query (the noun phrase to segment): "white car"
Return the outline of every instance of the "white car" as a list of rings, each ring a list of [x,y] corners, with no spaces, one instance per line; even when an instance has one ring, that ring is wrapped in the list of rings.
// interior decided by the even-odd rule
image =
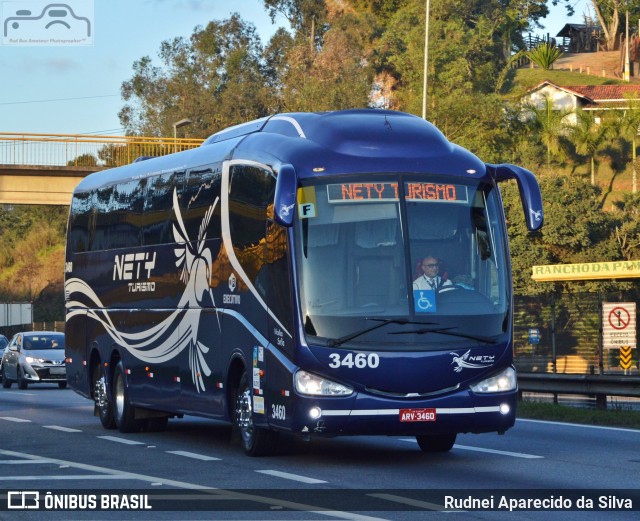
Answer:
[[[22,332],[15,335],[5,349],[2,358],[1,368],[2,376],[2,384],[4,388],[10,388],[16,381],[20,389],[26,389],[30,383],[56,383],[62,389],[67,387],[64,342],[64,334],[56,332],[36,331],[38,332]]]

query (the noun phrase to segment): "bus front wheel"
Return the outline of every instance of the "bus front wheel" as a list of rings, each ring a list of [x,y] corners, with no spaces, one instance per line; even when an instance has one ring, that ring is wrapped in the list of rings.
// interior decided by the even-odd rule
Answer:
[[[456,440],[457,435],[455,433],[451,434],[431,435],[420,435],[416,436],[417,443],[422,451],[431,453],[438,452],[448,452],[453,446]]]
[[[235,423],[239,430],[244,451],[248,456],[266,456],[274,453],[276,449],[278,437],[278,433],[269,429],[259,428],[254,425],[252,393],[246,373],[242,377],[237,390],[235,406]]]

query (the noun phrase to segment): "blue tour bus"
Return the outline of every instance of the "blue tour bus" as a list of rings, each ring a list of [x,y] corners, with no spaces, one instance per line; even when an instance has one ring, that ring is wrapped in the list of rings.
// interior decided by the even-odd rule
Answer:
[[[485,164],[469,152],[449,142],[433,125],[415,116],[392,111],[352,110],[332,112],[279,114],[224,130],[210,137],[198,148],[92,174],[79,183],[73,194],[68,225],[65,272],[67,379],[73,390],[95,402],[95,412],[105,428],[127,432],[165,429],[169,417],[197,415],[228,422],[238,428],[246,454],[257,456],[272,452],[282,431],[307,437],[368,434],[415,436],[423,451],[448,451],[459,433],[506,432],[515,422],[517,382],[512,360],[512,288],[505,218],[497,182],[514,178],[518,184],[528,229],[538,230],[543,222],[540,189],[533,174],[517,166]],[[415,285],[423,258],[438,269],[440,289]]]

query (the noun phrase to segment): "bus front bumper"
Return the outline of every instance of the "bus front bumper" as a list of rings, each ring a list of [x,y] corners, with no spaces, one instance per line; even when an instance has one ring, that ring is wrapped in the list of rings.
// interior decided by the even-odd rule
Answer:
[[[329,436],[346,435],[410,435],[460,433],[504,432],[515,424],[517,391],[483,395],[477,395],[465,390],[445,398],[426,400],[399,400],[382,398],[375,396],[360,394],[347,398],[310,398],[298,396],[296,407],[296,420],[292,426],[294,432]]]

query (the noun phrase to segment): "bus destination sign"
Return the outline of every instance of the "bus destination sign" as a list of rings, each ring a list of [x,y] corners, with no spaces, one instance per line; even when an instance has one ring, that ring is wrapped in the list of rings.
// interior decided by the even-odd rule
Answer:
[[[327,186],[328,201],[332,203],[359,202],[395,201],[399,200],[398,184],[394,182],[383,182],[379,183],[367,182],[360,183],[349,183],[331,184]],[[406,200],[457,203],[468,203],[467,186],[447,183],[419,182],[406,182],[405,187]]]

